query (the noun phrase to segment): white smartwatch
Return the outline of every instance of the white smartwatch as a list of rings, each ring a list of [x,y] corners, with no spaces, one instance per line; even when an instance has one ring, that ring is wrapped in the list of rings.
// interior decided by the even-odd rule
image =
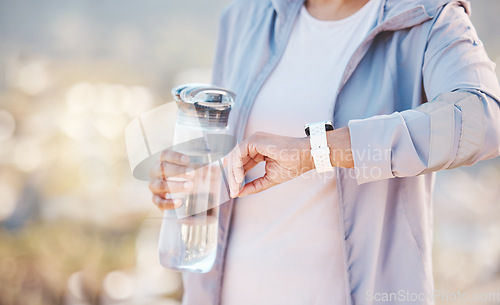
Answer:
[[[318,173],[328,172],[334,170],[330,160],[330,149],[327,142],[326,132],[334,129],[331,121],[320,121],[322,122],[311,123],[305,125],[305,131],[306,135],[310,137],[311,150],[311,154],[313,158],[316,169]]]

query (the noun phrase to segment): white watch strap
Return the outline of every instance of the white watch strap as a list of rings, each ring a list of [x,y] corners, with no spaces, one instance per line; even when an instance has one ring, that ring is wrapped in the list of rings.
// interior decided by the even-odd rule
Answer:
[[[309,124],[309,132],[310,136],[311,152],[317,172],[321,173],[335,170],[334,169],[330,160],[330,148],[328,147],[326,134],[325,123],[324,121],[316,123]]]

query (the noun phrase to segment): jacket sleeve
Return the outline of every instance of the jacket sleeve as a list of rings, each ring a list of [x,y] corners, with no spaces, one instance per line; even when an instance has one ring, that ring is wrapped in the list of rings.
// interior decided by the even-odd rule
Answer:
[[[425,93],[430,101],[412,109],[387,115],[381,115],[359,120],[351,120],[348,124],[351,137],[351,145],[358,184],[395,177],[406,177],[473,164],[480,160],[496,157],[500,152],[500,110],[499,106],[500,88],[494,71],[495,65],[488,57],[463,7],[456,3],[451,3],[444,7],[436,18],[429,34],[422,72]]]

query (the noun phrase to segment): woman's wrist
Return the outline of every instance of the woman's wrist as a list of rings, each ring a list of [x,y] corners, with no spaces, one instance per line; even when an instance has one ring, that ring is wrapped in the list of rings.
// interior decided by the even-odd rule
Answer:
[[[330,160],[333,167],[353,168],[354,166],[351,149],[350,136],[349,130],[346,126],[345,127],[327,132],[327,142],[330,149]],[[305,137],[298,140],[299,149],[301,152],[302,167],[304,172],[315,168],[314,161],[311,154],[310,137]]]
[[[311,153],[310,137],[305,137],[303,138],[299,138],[298,141],[300,156],[302,171],[306,172],[315,168],[314,162]]]
[[[332,166],[336,167],[347,168],[354,168],[353,156],[352,155],[351,146],[350,135],[348,127],[344,127],[327,132],[327,141],[330,148],[330,158]]]

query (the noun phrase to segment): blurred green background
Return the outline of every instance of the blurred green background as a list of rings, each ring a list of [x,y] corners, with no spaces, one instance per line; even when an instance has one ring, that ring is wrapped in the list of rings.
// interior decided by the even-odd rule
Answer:
[[[219,15],[229,0],[146,0],[142,1],[122,0],[0,0],[0,305],[75,304],[178,304],[183,294],[179,274],[163,269],[158,263],[157,242],[162,215],[152,205],[146,183],[135,180],[131,175],[124,142],[124,128],[131,119],[147,110],[170,100],[170,88],[188,82],[209,82]],[[495,159],[471,167],[440,173],[437,178],[435,200],[435,273],[436,289],[500,294],[500,163]],[[500,0],[472,0],[472,19],[492,59],[500,64],[500,39],[497,32],[500,27]],[[479,304],[500,304],[498,300]]]

